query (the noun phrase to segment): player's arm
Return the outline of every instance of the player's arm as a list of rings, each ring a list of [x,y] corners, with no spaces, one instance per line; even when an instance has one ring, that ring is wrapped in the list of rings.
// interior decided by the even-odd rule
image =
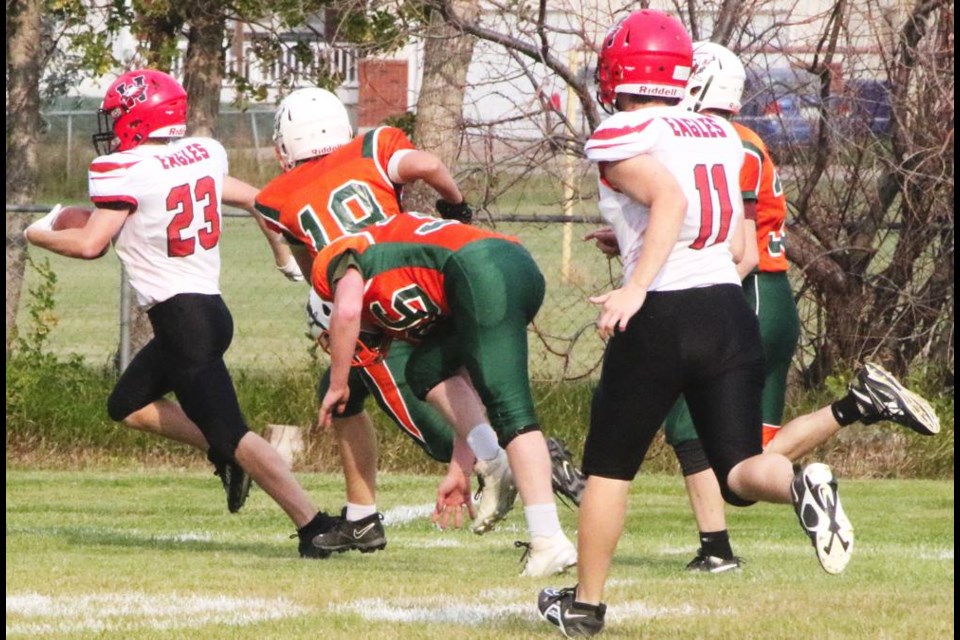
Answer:
[[[742,230],[742,254],[739,259],[734,255],[737,271],[741,280],[751,273],[759,263],[759,250],[757,241],[756,216],[757,202],[753,200],[744,202],[744,220],[742,225],[738,225]],[[736,240],[735,235],[731,242],[731,248]]]
[[[58,230],[51,229],[55,215],[53,211],[28,227],[25,231],[25,237],[29,243],[61,255],[83,259],[96,259],[103,255],[112,239],[121,229],[127,218],[132,211],[132,207],[126,203],[100,204],[93,212],[84,227]]]
[[[597,248],[608,257],[612,258],[620,255],[619,245],[615,233],[611,227],[605,226],[589,232],[583,237],[584,241],[594,240]]]
[[[642,306],[648,288],[663,266],[675,245],[681,229],[688,203],[679,183],[664,165],[650,155],[644,154],[623,160],[602,164],[603,176],[613,187],[637,201],[649,207],[649,223],[645,232],[643,245],[630,278],[621,288],[600,296],[590,298],[593,303],[604,305],[597,323],[601,337],[609,337],[617,329],[623,330],[629,320]]]
[[[405,150],[398,153],[399,158],[395,165],[395,176],[401,184],[409,183],[419,180],[423,180],[434,189],[443,200],[451,204],[463,203],[464,198],[456,182],[446,165],[434,154],[418,150]]]
[[[355,267],[348,267],[335,284],[333,311],[330,320],[329,332],[331,365],[329,388],[321,404],[319,418],[322,425],[329,426],[334,413],[339,413],[344,409],[349,398],[348,378],[360,333],[364,282],[361,273]]]
[[[391,179],[401,184],[422,180],[432,187],[440,197],[436,205],[438,213],[444,218],[469,223],[472,218],[472,212],[450,171],[436,155],[423,151],[406,149],[396,153],[390,164],[389,171]]]
[[[663,164],[650,155],[645,154],[608,165],[605,174],[606,179],[622,192],[649,207],[649,223],[644,235],[643,246],[628,284],[646,290],[660,271],[677,242],[688,204],[687,200],[679,183]]]
[[[224,180],[223,193],[223,203],[248,211],[256,222],[267,240],[273,254],[276,266],[289,280],[302,281],[303,277],[298,261],[294,257],[289,246],[283,239],[282,235],[272,230],[267,224],[263,217],[255,207],[256,197],[260,190],[247,183],[227,175]]]
[[[292,255],[295,260],[301,273],[307,274],[312,272],[312,265],[314,257],[309,247],[305,244],[295,245],[291,245],[287,244]]]

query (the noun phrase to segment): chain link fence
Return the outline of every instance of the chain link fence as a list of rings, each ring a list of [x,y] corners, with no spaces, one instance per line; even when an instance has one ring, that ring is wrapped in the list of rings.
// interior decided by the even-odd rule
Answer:
[[[514,215],[480,224],[518,237],[535,257],[548,282],[545,301],[531,330],[530,349],[531,377],[540,380],[572,380],[596,375],[603,346],[592,326],[596,313],[587,298],[616,282],[620,269],[616,261],[610,262],[581,237],[597,223],[579,219],[565,223],[560,217],[522,220]],[[306,334],[307,284],[288,281],[275,269],[271,252],[255,223],[244,213],[227,211],[221,243],[223,295],[234,316],[235,334],[226,360],[234,371],[265,373],[285,368],[307,368],[318,357],[326,361],[326,354],[316,352]],[[117,367],[125,348],[121,339],[129,322],[129,308],[125,304],[120,263],[111,252],[101,259],[89,261],[70,259],[31,247],[28,251],[31,263],[49,264],[57,279],[54,312],[45,320],[51,325],[46,347],[57,355],[77,354],[94,366]],[[17,322],[20,333],[31,330],[33,302],[29,291],[36,288],[42,275],[28,262]],[[36,216],[33,212],[9,211],[8,215]],[[45,206],[31,207],[35,212],[49,210]]]
[[[531,376],[539,380],[579,379],[597,374],[603,346],[592,327],[596,314],[587,298],[619,279],[620,265],[609,261],[581,237],[598,224],[592,201],[566,209],[558,202],[562,189],[548,172],[535,185],[536,194],[516,189],[516,201],[502,200],[502,212],[478,211],[478,225],[518,236],[535,257],[548,282],[545,302],[530,332]],[[266,372],[286,367],[309,367],[317,357],[326,362],[326,354],[316,353],[306,335],[307,284],[288,282],[274,267],[272,256],[261,232],[245,212],[227,210],[221,245],[223,295],[234,316],[235,336],[226,360],[234,371]],[[30,247],[29,256],[36,261],[48,261],[58,280],[48,348],[59,355],[77,354],[93,365],[114,367],[120,364],[129,317],[119,261],[111,253],[97,261],[77,261]],[[86,202],[86,171],[95,154],[88,135],[97,129],[96,111],[81,107],[44,113],[43,169],[38,190],[50,204],[8,208],[8,215],[32,216],[48,210],[54,198],[66,202]],[[272,145],[273,108],[247,111],[224,110],[219,117],[217,137],[229,151],[232,174],[262,186],[278,173]],[[38,271],[28,263],[17,322],[20,331],[31,322],[29,289],[38,283]],[[579,178],[589,169],[577,167]]]
[[[545,302],[530,332],[530,375],[536,380],[573,380],[598,376],[603,345],[592,328],[597,311],[587,298],[620,281],[620,262],[608,260],[581,237],[601,222],[596,215],[595,175],[588,163],[562,156],[541,162],[531,174],[511,166],[510,158],[522,153],[516,149],[497,149],[496,171],[466,167],[461,178],[468,193],[497,207],[478,210],[478,224],[518,236],[540,265],[548,284]],[[308,367],[317,357],[305,335],[306,284],[287,282],[274,268],[270,252],[256,225],[243,213],[227,212],[222,245],[222,289],[235,321],[235,338],[226,360],[236,370],[266,372],[282,367]],[[82,262],[31,249],[29,253],[34,260],[49,260],[58,281],[54,326],[46,343],[57,354],[76,353],[94,365],[116,366],[122,347],[119,336],[127,321],[122,309],[120,263],[111,255],[96,261]],[[63,111],[45,113],[47,127],[41,143],[45,151],[39,192],[45,201],[81,202],[86,200],[86,170],[94,154],[88,135],[97,128],[93,111]],[[218,136],[229,150],[232,174],[262,186],[278,173],[271,142],[273,114],[272,110],[226,111],[221,114]],[[799,269],[791,270],[804,327],[796,365],[801,370],[817,351],[824,335],[823,312]],[[29,288],[36,283],[37,271],[28,264],[17,324],[21,328],[31,321]],[[884,241],[876,251],[886,264],[897,245]],[[8,215],[28,215],[49,210],[45,204],[14,213],[8,206]],[[785,167],[785,177],[794,182],[797,167]],[[939,358],[940,351],[932,345],[929,356]],[[945,351],[952,355],[952,342]]]

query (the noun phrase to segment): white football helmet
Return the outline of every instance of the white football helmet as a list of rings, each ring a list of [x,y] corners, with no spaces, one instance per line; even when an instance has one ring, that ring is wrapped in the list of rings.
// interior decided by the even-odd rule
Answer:
[[[742,95],[746,78],[744,66],[736,55],[724,46],[712,42],[702,41],[693,44],[693,68],[691,76],[686,86],[686,95],[680,105],[691,111],[698,112],[708,109],[715,109],[735,114],[740,111]]]
[[[346,144],[353,138],[353,132],[346,108],[335,94],[321,88],[303,88],[290,93],[280,104],[275,116],[274,142],[276,151],[285,171],[290,170],[299,161],[325,155]]]
[[[308,332],[311,338],[315,341],[319,340],[328,331],[330,324],[330,320],[333,310],[333,304],[324,300],[317,294],[315,290],[311,287],[308,300],[306,307],[308,328]]]
[[[329,328],[334,307],[333,303],[322,299],[311,286],[306,308],[308,327],[308,334],[325,352],[330,353],[330,343]],[[388,354],[392,339],[380,332],[373,332],[361,330],[356,346],[352,366],[366,367],[381,362]]]

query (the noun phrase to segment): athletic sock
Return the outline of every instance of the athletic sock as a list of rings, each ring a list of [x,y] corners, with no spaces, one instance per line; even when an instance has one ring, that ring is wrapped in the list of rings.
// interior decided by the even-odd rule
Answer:
[[[549,538],[561,531],[556,504],[554,503],[547,503],[527,506],[524,507],[524,512],[531,539],[535,537],[544,537]]]
[[[482,423],[475,426],[469,433],[466,438],[467,442],[477,459],[487,461],[495,459],[498,455],[501,449],[496,433],[488,423]]]
[[[375,504],[369,505],[360,505],[347,502],[346,507],[346,520],[352,522],[357,521],[375,514],[377,511]]]
[[[830,405],[832,414],[834,418],[841,427],[844,427],[862,420],[863,415],[853,394],[848,393],[845,397],[838,400]]]
[[[728,530],[722,530],[714,532],[699,532],[701,549],[703,555],[716,557],[724,559],[733,559],[733,553],[729,541]]]

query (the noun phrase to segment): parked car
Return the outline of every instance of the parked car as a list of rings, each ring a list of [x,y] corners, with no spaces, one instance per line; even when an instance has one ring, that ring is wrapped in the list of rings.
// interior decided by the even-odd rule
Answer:
[[[817,144],[821,109],[820,82],[817,77],[801,69],[775,68],[763,73],[748,71],[744,92],[744,99],[739,121],[757,132],[775,155],[784,160],[791,161]],[[836,135],[835,139],[862,139],[866,136],[885,137],[890,136],[892,120],[890,83],[871,79],[851,79],[845,83],[842,90],[828,98],[827,111],[832,132]]]
[[[738,120],[758,133],[770,149],[777,155],[808,148],[816,144],[821,101],[818,77],[803,70],[791,68],[774,68],[762,74],[748,70],[744,91],[743,105]]]
[[[889,82],[870,79],[854,79],[846,82],[843,89],[837,97],[835,110],[842,132],[856,136],[871,135],[882,138],[889,137],[892,131],[893,111],[891,97],[891,87]]]

